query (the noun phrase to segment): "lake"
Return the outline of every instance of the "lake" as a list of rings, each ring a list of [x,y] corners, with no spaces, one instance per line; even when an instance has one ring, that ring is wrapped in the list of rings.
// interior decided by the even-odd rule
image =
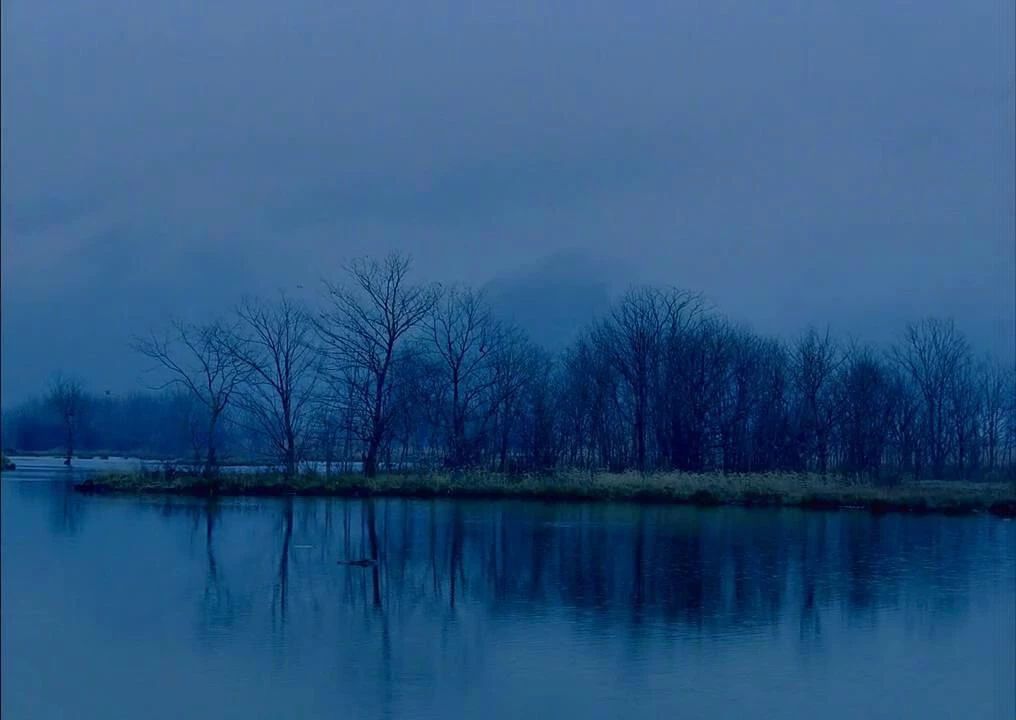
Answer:
[[[20,469],[2,476],[2,716],[15,718],[486,718],[911,718],[1013,718],[1016,709],[1016,523],[992,517],[872,515],[867,512],[467,501],[235,498],[210,501],[182,498],[81,496],[66,481],[103,463],[70,472],[53,460],[17,460]],[[376,559],[367,567],[339,565],[337,560]]]

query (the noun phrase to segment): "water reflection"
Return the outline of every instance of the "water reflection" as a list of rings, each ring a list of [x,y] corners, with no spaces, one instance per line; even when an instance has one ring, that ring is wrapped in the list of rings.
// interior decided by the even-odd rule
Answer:
[[[1005,647],[984,640],[1012,630],[1012,624],[971,631],[982,613],[1013,614],[1016,524],[992,518],[950,518],[858,513],[513,502],[230,498],[217,499],[92,497],[78,495],[60,483],[7,483],[4,498],[14,497],[16,510],[4,506],[4,608],[41,608],[66,637],[87,630],[93,634],[66,644],[94,648],[105,664],[118,664],[104,647],[111,637],[130,637],[124,670],[136,663],[140,640],[161,628],[181,646],[163,651],[176,668],[196,664],[216,673],[245,672],[244,680],[270,676],[296,696],[364,708],[363,717],[402,716],[408,707],[455,708],[471,716],[494,704],[506,704],[501,716],[515,717],[526,709],[509,701],[543,679],[557,689],[569,676],[571,685],[544,697],[548,713],[584,707],[588,715],[619,716],[696,706],[699,717],[717,709],[708,700],[752,679],[767,678],[741,691],[745,701],[765,699],[765,689],[820,667],[814,695],[794,696],[801,707],[822,708],[824,694],[855,691],[868,664],[870,692],[890,682],[899,686],[896,710],[931,676],[946,698],[986,697],[974,677],[956,675],[958,646],[984,668],[1006,663]],[[5,640],[5,653],[23,658],[36,650],[38,631],[22,619]],[[257,692],[246,707],[250,716],[292,710]],[[910,657],[937,664],[919,674],[882,677]],[[991,709],[1011,707],[996,698],[1012,679],[995,682]],[[887,666],[873,661],[889,648],[903,648]],[[843,649],[869,642],[859,660]],[[184,712],[175,699],[165,701],[166,714]],[[38,664],[53,662],[54,649],[46,646]],[[101,707],[101,682],[95,684],[95,707]],[[363,566],[338,564],[340,560],[370,560]]]
[[[86,520],[87,508],[86,498],[73,490],[74,475],[72,470],[65,470],[57,481],[47,482],[11,482],[5,485],[20,497],[28,501],[44,502],[48,509],[48,525],[54,535],[72,538],[80,533]]]
[[[635,629],[644,624],[682,626],[704,634],[744,633],[791,620],[803,641],[821,641],[823,608],[841,607],[852,624],[876,623],[879,610],[918,601],[931,622],[968,611],[970,572],[999,546],[992,539],[1012,526],[992,520],[963,520],[842,513],[548,504],[378,500],[187,500],[172,498],[140,503],[171,523],[190,517],[189,532],[203,539],[206,586],[200,598],[205,628],[219,627],[233,623],[233,598],[253,596],[239,589],[270,585],[266,608],[274,630],[281,631],[295,610],[303,617],[333,610],[333,603],[368,611],[377,619],[440,606],[451,620],[463,604],[479,606],[494,614],[549,607]],[[229,572],[230,561],[220,559],[216,547],[223,542],[272,558],[269,578],[252,575],[249,557],[237,560],[239,572]],[[81,499],[64,492],[52,494],[53,515],[81,517]],[[367,567],[340,565],[338,560],[369,559]]]

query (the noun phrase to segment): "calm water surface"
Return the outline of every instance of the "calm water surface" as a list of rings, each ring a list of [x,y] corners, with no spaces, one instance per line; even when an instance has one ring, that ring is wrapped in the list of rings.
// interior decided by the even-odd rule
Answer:
[[[232,499],[210,502],[188,499],[84,497],[70,491],[63,468],[34,461],[2,477],[2,709],[3,718],[486,718],[771,718],[1012,718],[1016,712],[1016,523],[985,517],[955,518],[820,512],[491,502]],[[336,560],[377,556],[375,568],[340,566]]]

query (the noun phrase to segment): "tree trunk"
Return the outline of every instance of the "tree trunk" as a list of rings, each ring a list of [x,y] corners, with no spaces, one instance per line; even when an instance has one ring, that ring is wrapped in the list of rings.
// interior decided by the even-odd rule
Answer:
[[[210,418],[208,431],[206,461],[203,474],[206,479],[214,477],[217,473],[217,460],[215,442],[215,434],[218,416],[218,413],[213,413]]]
[[[71,467],[74,447],[74,433],[73,420],[69,420],[67,424],[66,454],[64,464]]]
[[[636,461],[638,472],[644,472],[646,468],[646,454],[645,432],[646,418],[646,401],[643,393],[639,392],[636,405],[635,429]]]
[[[379,445],[372,437],[369,443],[367,451],[363,459],[363,471],[365,476],[369,478],[374,478],[377,474],[378,455]]]

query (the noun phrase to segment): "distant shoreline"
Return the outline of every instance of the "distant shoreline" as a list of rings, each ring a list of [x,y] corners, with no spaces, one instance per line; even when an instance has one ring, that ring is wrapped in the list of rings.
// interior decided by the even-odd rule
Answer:
[[[956,514],[988,513],[1001,517],[1016,517],[1016,487],[1013,483],[929,482],[906,482],[888,487],[808,475],[778,474],[736,475],[665,473],[645,475],[596,473],[511,476],[488,473],[383,475],[372,479],[359,475],[335,475],[304,474],[287,479],[281,474],[224,474],[212,482],[194,475],[169,475],[153,472],[108,473],[87,478],[75,486],[76,491],[89,494],[165,494],[202,497],[215,496],[281,496],[521,499],[565,502],[607,501],[706,506],[783,507],[832,510],[865,509],[875,513],[896,512]]]
[[[72,461],[117,460],[136,461],[140,463],[181,465],[182,464],[201,464],[200,460],[144,452],[104,451],[77,451],[73,454]],[[64,450],[54,449],[55,450],[35,451],[15,450],[4,456],[10,458],[50,459],[63,461],[66,455]],[[258,459],[230,458],[218,464],[222,468],[255,466],[259,464]]]

